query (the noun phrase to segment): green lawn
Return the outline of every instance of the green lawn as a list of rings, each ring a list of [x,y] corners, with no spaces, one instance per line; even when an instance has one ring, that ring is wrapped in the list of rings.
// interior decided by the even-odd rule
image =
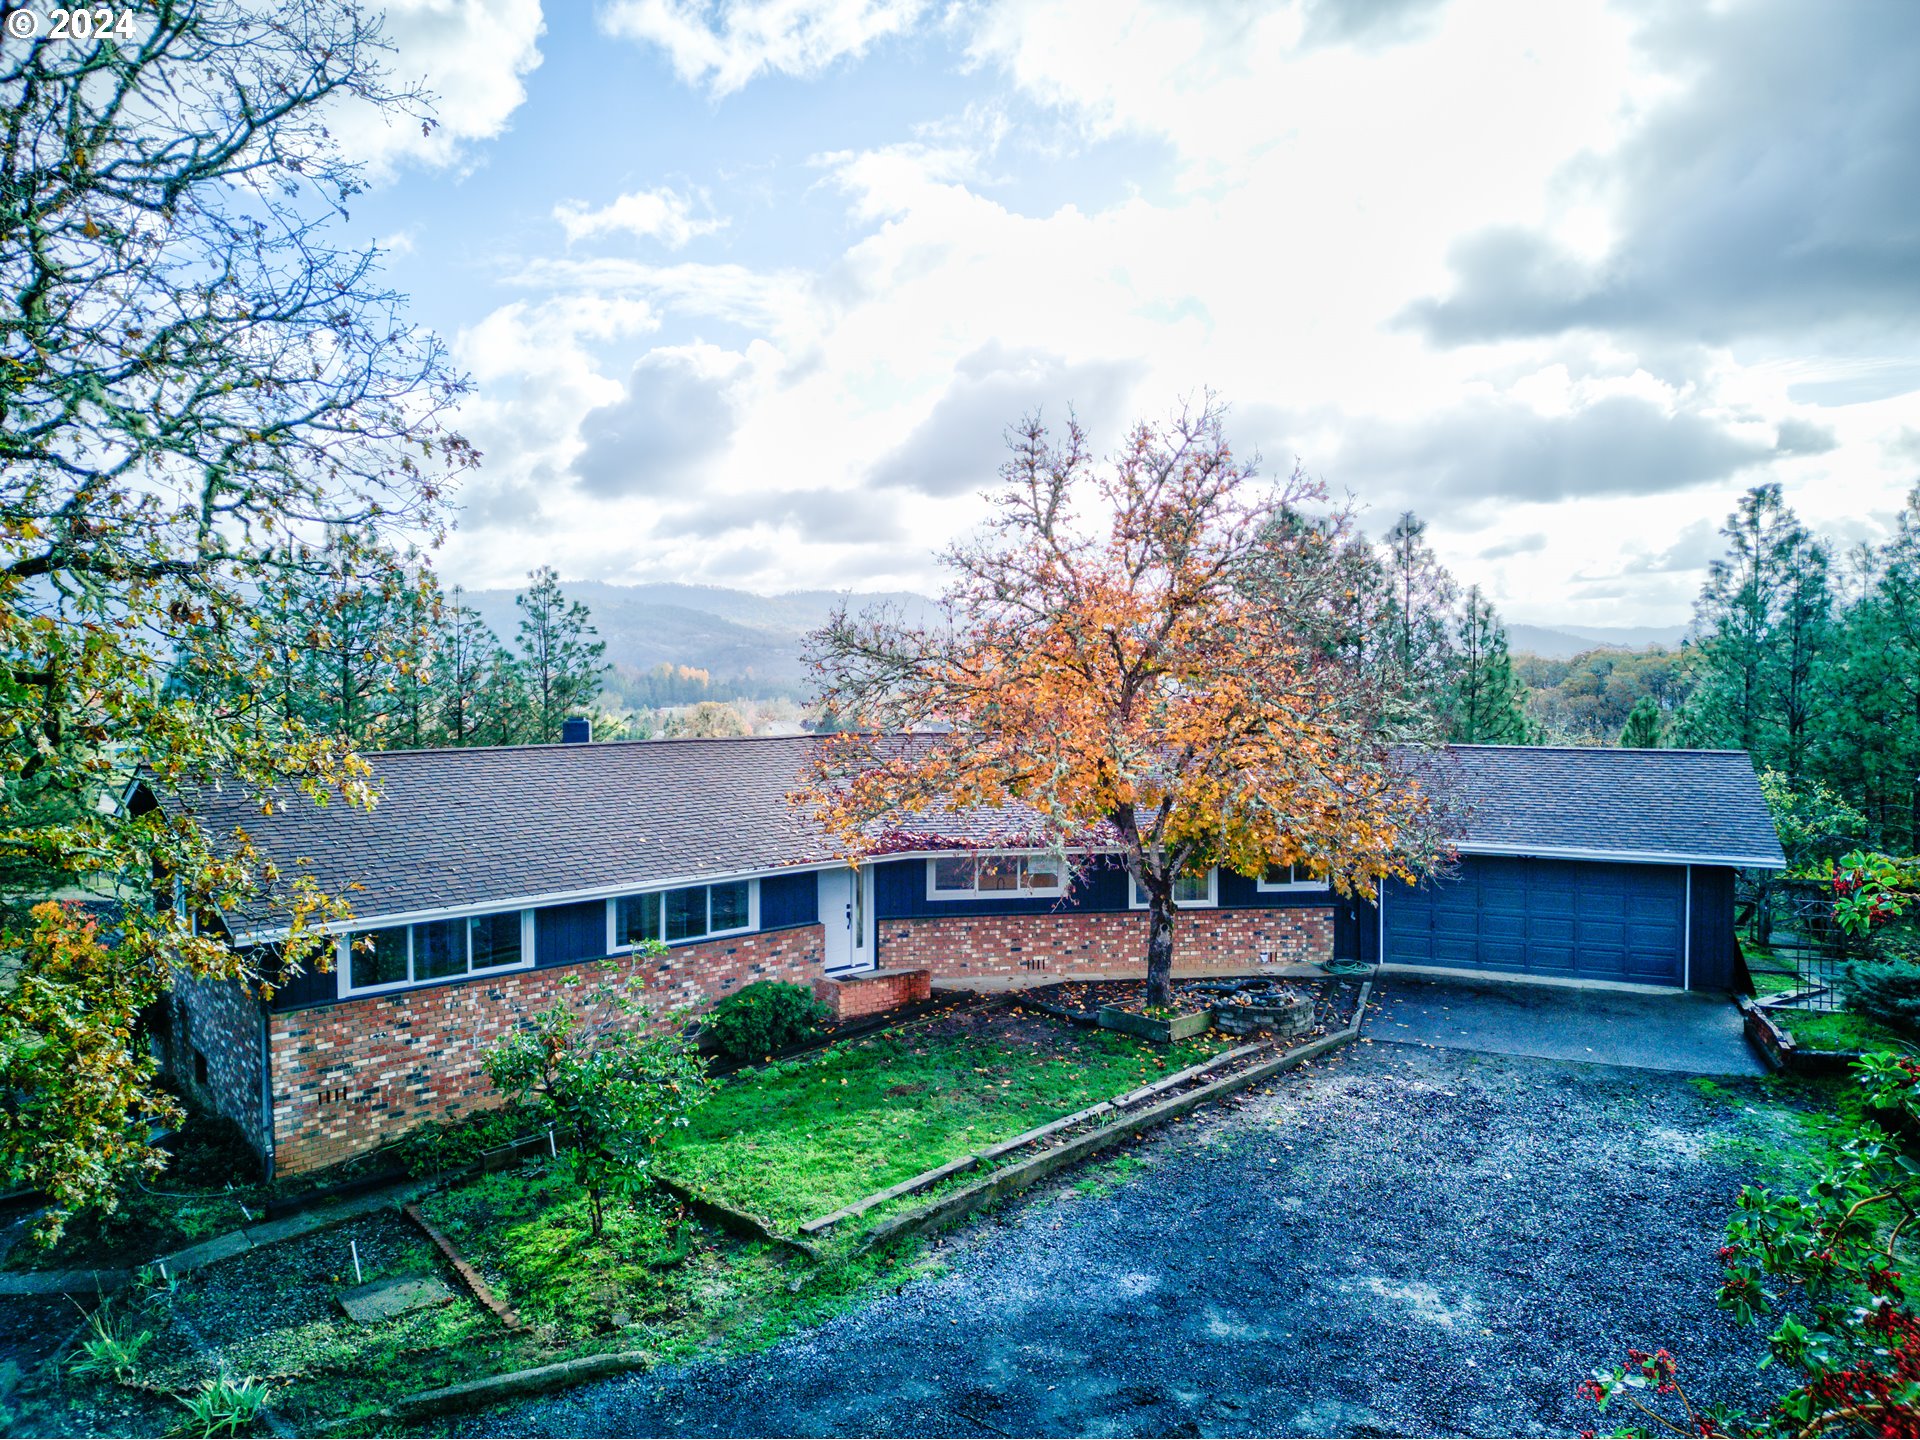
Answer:
[[[1842,1011],[1814,1011],[1789,1008],[1770,1008],[1767,1012],[1779,1026],[1788,1031],[1804,1049],[1854,1051],[1890,1048],[1913,1049],[1912,1040],[1870,1019]],[[1789,955],[1776,956],[1767,947],[1749,944],[1746,949],[1755,998],[1764,999],[1805,988],[1806,981],[1798,974]]]
[[[1914,1048],[1912,1040],[1870,1019],[1844,1012],[1813,1012],[1782,1008],[1769,1011],[1775,1022],[1790,1032],[1800,1047],[1819,1050],[1856,1051],[1892,1048],[1907,1050]]]
[[[735,1077],[692,1115],[691,1125],[663,1147],[660,1169],[786,1230],[915,1174],[1113,1096],[1226,1048],[1231,1042],[1211,1034],[1173,1046],[1160,1046],[1113,1033],[1005,1011],[934,1020]]]

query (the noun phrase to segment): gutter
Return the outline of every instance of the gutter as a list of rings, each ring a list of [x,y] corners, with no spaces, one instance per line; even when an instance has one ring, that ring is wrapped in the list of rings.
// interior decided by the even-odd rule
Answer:
[[[539,893],[400,912],[364,914],[316,927],[314,933],[336,935],[366,929],[596,900],[606,900],[650,891],[826,871],[850,865],[848,860],[838,859],[771,868],[704,872],[566,891]],[[1451,841],[1452,848],[1461,854],[1657,865],[1707,865],[1780,871],[1786,869],[1783,858],[1637,850],[1624,851],[1579,847],[1566,847]],[[1051,854],[1052,850],[1035,847],[985,845],[880,853],[864,857],[864,863],[966,856],[988,851],[1009,854]],[[286,926],[235,933],[232,944],[248,946],[286,939]],[[1075,854],[1118,854],[1120,846],[1087,846]]]

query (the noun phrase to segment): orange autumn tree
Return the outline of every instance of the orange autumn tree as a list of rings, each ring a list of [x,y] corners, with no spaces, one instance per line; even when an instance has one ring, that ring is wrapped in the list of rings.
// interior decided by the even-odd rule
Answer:
[[[1382,719],[1380,683],[1364,666],[1369,555],[1346,510],[1329,505],[1325,487],[1298,471],[1276,484],[1233,455],[1222,431],[1222,409],[1211,401],[1162,425],[1138,425],[1115,460],[1097,465],[1076,422],[1057,442],[1035,418],[1013,431],[992,518],[977,538],[941,556],[954,576],[931,623],[909,625],[894,611],[838,612],[812,639],[809,655],[828,707],[861,723],[825,740],[805,797],[851,856],[911,846],[916,814],[977,807],[1000,810],[1009,827],[1000,839],[1054,850],[1111,845],[1147,900],[1147,1000],[1170,1003],[1179,877],[1218,865],[1252,876],[1275,864],[1307,864],[1343,893],[1366,892],[1385,875],[1415,876],[1439,853],[1429,800]]]

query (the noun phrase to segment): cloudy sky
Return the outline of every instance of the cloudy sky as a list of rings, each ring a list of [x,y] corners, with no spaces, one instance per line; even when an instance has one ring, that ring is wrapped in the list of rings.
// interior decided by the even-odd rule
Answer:
[[[451,337],[476,386],[464,427],[487,454],[442,567],[469,587],[510,583],[543,560],[573,579],[704,581],[756,589],[934,587],[931,550],[976,523],[1010,423],[1032,409],[1061,421],[1071,405],[1105,451],[1125,427],[1209,386],[1232,404],[1230,435],[1277,471],[1299,462],[1358,499],[1375,533],[1409,506],[1430,520],[1442,557],[1516,618],[1545,623],[1678,624],[1739,490],[1777,479],[1809,522],[1847,541],[1879,535],[1920,473],[1920,9],[1912,1],[1274,0],[389,0],[399,68],[439,90],[441,128],[350,129],[382,180],[351,214],[355,235],[381,241],[420,318]]]

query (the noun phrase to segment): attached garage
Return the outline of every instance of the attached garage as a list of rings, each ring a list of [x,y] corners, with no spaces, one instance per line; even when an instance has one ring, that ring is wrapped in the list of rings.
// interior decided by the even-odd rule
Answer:
[[[1413,886],[1390,881],[1371,920],[1376,934],[1361,934],[1360,953],[1393,968],[1475,973],[1560,982],[1723,990],[1734,983],[1733,879],[1736,868],[1781,869],[1785,859],[1745,753],[1459,746],[1449,748],[1432,783],[1454,829],[1457,861],[1446,873]]]
[[[1687,868],[1547,859],[1463,856],[1457,875],[1415,887],[1394,886],[1386,896],[1382,934],[1390,963],[1546,977],[1667,986],[1686,984],[1687,938]]]

